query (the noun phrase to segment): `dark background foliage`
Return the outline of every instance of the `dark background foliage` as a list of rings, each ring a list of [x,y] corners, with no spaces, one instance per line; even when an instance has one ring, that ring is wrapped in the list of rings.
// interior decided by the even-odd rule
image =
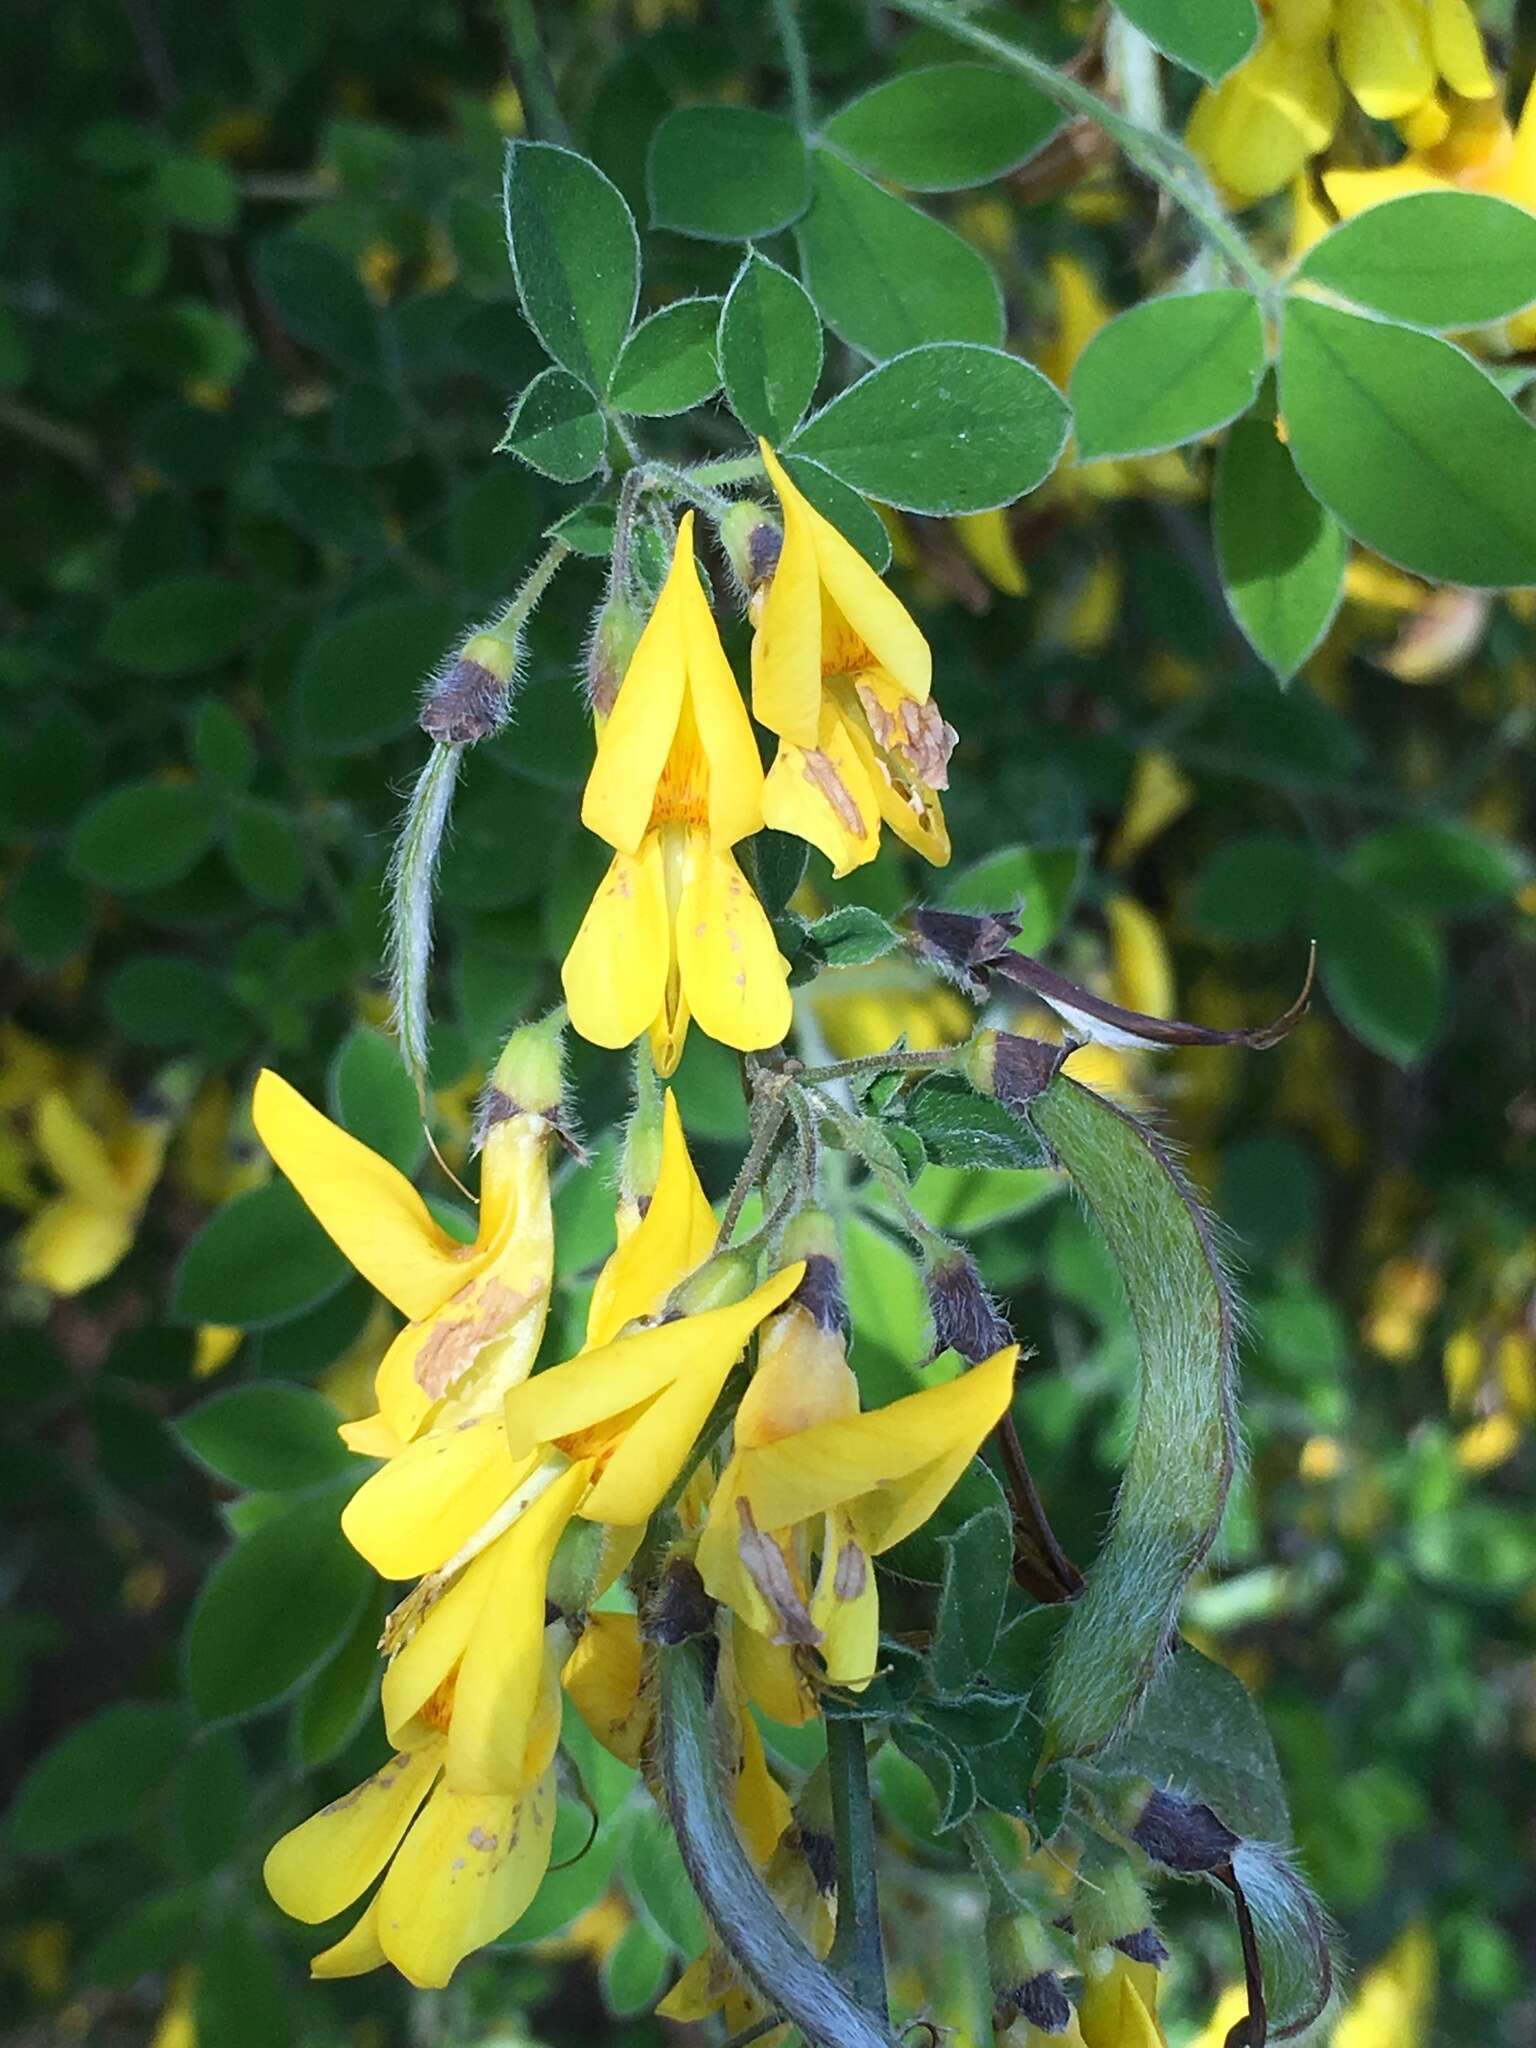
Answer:
[[[304,1940],[266,1905],[255,1874],[273,1833],[368,1764],[375,1599],[332,1533],[339,1482],[316,1380],[340,1401],[371,1305],[277,1187],[258,1187],[244,1105],[256,1066],[271,1063],[413,1167],[421,1151],[380,1027],[381,885],[402,790],[420,760],[419,684],[470,623],[499,607],[572,496],[490,450],[541,355],[518,314],[497,203],[504,139],[524,126],[508,41],[528,11],[434,0],[21,2],[5,10],[0,423],[4,436],[0,985],[13,1027],[0,1067],[8,1214],[21,1227],[60,1192],[33,1136],[41,1094],[172,1102],[177,1134],[119,1265],[66,1299],[13,1271],[3,1380],[5,1789],[21,1788],[0,1849],[0,2018],[22,2038],[139,2044],[185,2008],[202,2043],[483,2038],[657,2040],[655,2022],[604,2020],[590,1962],[518,1946],[467,1971],[434,2017],[385,1981],[307,1988]],[[1145,993],[1148,963],[1115,919],[1127,898],[1162,928],[1182,1013],[1220,1024],[1283,1008],[1317,935],[1325,998],[1290,1044],[1267,1057],[1184,1055],[1119,1073],[1188,1148],[1244,1267],[1249,1473],[1188,1621],[1196,1640],[1256,1685],[1283,1755],[1306,1863],[1365,1963],[1422,1920],[1441,1961],[1438,2040],[1469,2044],[1529,2039],[1536,1772],[1532,1476],[1531,889],[1522,762],[1536,700],[1530,604],[1494,605],[1472,652],[1417,688],[1378,659],[1396,623],[1362,581],[1307,676],[1280,694],[1227,620],[1201,519],[1153,485],[1097,496],[1057,481],[1021,510],[1028,596],[992,593],[939,525],[909,527],[904,587],[932,640],[945,713],[963,734],[952,772],[955,867],[931,889],[972,905],[1021,894],[1066,971]],[[577,678],[603,564],[577,560],[537,613],[517,722],[469,762],[443,872],[434,1080],[444,1145],[462,1144],[466,1101],[507,1026],[556,995],[555,969],[603,863],[575,815],[590,744]],[[975,1231],[978,1254],[1038,1355],[1023,1407],[1067,1547],[1091,1555],[1127,1426],[1131,1340],[1085,1224],[1035,1189]],[[785,87],[767,8],[722,4],[541,8],[569,130],[647,219],[645,149],[667,110],[703,97],[779,106]],[[939,208],[987,246],[1003,280],[1014,344],[1038,353],[1056,321],[1048,259],[1073,257],[1121,304],[1158,281],[1159,229],[1145,194],[1115,187],[1110,212],[1019,184]],[[612,2005],[646,2005],[693,1911],[653,1830],[628,1823],[549,1908],[546,1935],[622,1880],[586,1931]],[[284,1384],[299,1448],[278,1489],[184,1419],[208,1399],[206,1325],[246,1329],[211,1388]],[[889,1388],[923,1356],[911,1272],[870,1228],[849,1251],[863,1372]],[[824,0],[805,9],[818,88],[839,99],[886,72],[892,31],[875,10]],[[715,1185],[743,1128],[733,1063],[695,1033],[678,1086]],[[655,229],[645,235],[647,305],[728,285],[740,250]],[[231,1529],[266,1540],[264,1597],[187,1637],[187,1616]],[[913,1031],[933,1022],[929,993],[874,977],[817,1007],[821,1029],[859,1051],[871,1001]],[[1198,2019],[1233,1965],[1209,1914],[1181,1913],[1181,2013]],[[822,898],[898,912],[926,882],[890,854]],[[621,1063],[580,1051],[575,1070],[587,1127],[600,1142],[621,1106]],[[561,1191],[572,1268],[603,1250],[606,1196]],[[726,419],[653,427],[658,453],[729,448]],[[1181,796],[1159,830],[1137,793],[1149,753],[1178,772]],[[939,1895],[947,1853],[917,1813],[908,1849]],[[229,1196],[245,1205],[223,1240],[202,1228]],[[1081,21],[1033,26],[1063,52]]]

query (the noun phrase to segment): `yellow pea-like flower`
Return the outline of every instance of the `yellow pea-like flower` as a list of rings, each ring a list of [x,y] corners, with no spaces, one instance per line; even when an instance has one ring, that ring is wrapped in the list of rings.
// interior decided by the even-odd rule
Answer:
[[[731,849],[763,824],[763,778],[753,734],[694,565],[692,512],[682,519],[669,576],[626,670],[612,713],[604,720],[582,805],[583,823],[615,852],[563,965],[563,981],[572,1024],[590,1042],[619,1049],[648,1031],[657,1070],[665,1076],[675,1070],[692,1016],[710,1037],[743,1051],[776,1045],[788,1032],[793,1010],[786,975],[768,920]]]
[[[951,849],[938,793],[948,785],[948,759],[956,738],[930,697],[932,658],[927,642],[901,602],[852,545],[805,499],[766,444],[761,444],[763,461],[777,494],[783,522],[782,547],[771,579],[753,598],[752,696],[754,714],[781,741],[763,793],[764,822],[820,848],[840,876],[876,857],[882,823],[936,866],[947,863]]]

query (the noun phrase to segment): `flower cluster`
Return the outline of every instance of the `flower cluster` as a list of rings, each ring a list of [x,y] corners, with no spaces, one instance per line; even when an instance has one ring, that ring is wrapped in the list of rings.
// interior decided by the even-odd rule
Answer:
[[[572,1023],[592,1043],[620,1049],[647,1032],[658,1073],[674,1071],[692,1018],[713,1038],[744,1052],[781,1043],[791,1023],[788,967],[734,849],[767,825],[822,849],[840,876],[876,857],[882,823],[937,865],[950,857],[940,798],[955,737],[931,700],[930,649],[904,607],[841,533],[809,503],[766,446],[762,456],[778,496],[782,530],[756,522],[768,545],[748,548],[741,568],[753,586],[752,704],[759,722],[779,739],[767,776],[694,560],[692,512],[680,524],[669,573],[609,707],[597,700],[598,744],[581,807],[584,824],[613,849],[613,859],[564,962],[563,980]]]
[[[351,1975],[388,1961],[418,1986],[444,1985],[462,1958],[512,1927],[538,1889],[550,1860],[563,1703],[569,1698],[598,1741],[631,1764],[648,1761],[655,1650],[681,1624],[639,1620],[666,1567],[690,1560],[709,1611],[722,1614],[717,1694],[729,1722],[737,1821],[758,1868],[814,1948],[831,1940],[825,1856],[768,1768],[749,1705],[791,1724],[815,1717],[825,1687],[867,1688],[878,1670],[879,1602],[874,1560],[930,1517],[1009,1406],[1017,1348],[999,1324],[996,1349],[958,1376],[865,1413],[847,1358],[837,1229],[808,1196],[744,1243],[722,1245],[671,1095],[656,1084],[676,1066],[690,1020],[743,1051],[777,1044],[791,1024],[785,962],[733,849],[766,823],[821,845],[841,873],[875,855],[882,820],[934,860],[948,857],[939,797],[952,736],[931,704],[929,649],[901,605],[764,450],[783,515],[754,595],[753,705],[780,745],[767,777],[693,558],[691,513],[682,521],[670,570],[600,725],[582,816],[614,858],[564,965],[568,1010],[515,1032],[489,1080],[479,1116],[479,1214],[467,1242],[446,1227],[408,1180],[269,1071],[257,1083],[253,1118],[262,1141],[329,1235],[404,1320],[377,1368],[374,1411],[342,1427],[349,1447],[377,1464],[342,1512],[345,1537],[383,1578],[411,1583],[385,1626],[383,1708],[393,1758],[364,1783],[284,1836],[266,1860],[268,1889],[285,1912],[318,1925],[368,1897],[359,1919],[313,1961],[316,1975]],[[626,1138],[612,1254],[596,1278],[580,1349],[542,1363],[556,1269],[550,1153],[566,1134],[560,1037],[566,1017],[586,1038],[616,1048],[639,1038],[637,1107]],[[725,1955],[711,1952],[675,1988],[670,2010],[692,2014],[750,2002]],[[732,1401],[733,1372],[752,1353],[756,1368]]]

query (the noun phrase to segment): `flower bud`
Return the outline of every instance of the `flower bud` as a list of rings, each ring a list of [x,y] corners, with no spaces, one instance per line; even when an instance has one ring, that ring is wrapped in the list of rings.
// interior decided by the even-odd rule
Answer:
[[[990,1029],[978,1032],[967,1047],[961,1069],[977,1092],[993,1097],[1015,1111],[1023,1110],[1047,1087],[1066,1058],[1070,1048]]]
[[[743,498],[732,502],[718,523],[719,538],[733,573],[741,587],[751,596],[771,579],[777,567],[783,543],[782,529],[772,513],[755,500]]]
[[[655,1192],[661,1175],[665,1127],[664,1097],[656,1085],[654,1071],[646,1057],[643,1074],[639,1073],[635,1107],[626,1127],[619,1167],[619,1194],[621,1204],[629,1205],[633,1220],[639,1221]]]
[[[1242,1839],[1230,1830],[1208,1805],[1153,1786],[1133,1795],[1127,1802],[1126,1826],[1131,1840],[1154,1862],[1181,1875],[1209,1874],[1227,1865]]]
[[[1113,1945],[1133,1961],[1160,1962],[1166,1959],[1166,1951],[1154,1932],[1149,1898],[1123,1853],[1108,1850],[1083,1863],[1082,1880],[1074,1894],[1072,1911],[1073,1927],[1080,1941],[1090,1947]]]
[[[742,1301],[757,1285],[756,1259],[746,1251],[728,1250],[713,1257],[682,1281],[674,1290],[668,1301],[667,1316],[694,1315]]]
[[[933,1324],[934,1355],[951,1348],[972,1364],[980,1363],[1014,1341],[1012,1331],[988,1293],[974,1260],[965,1251],[957,1249],[928,1261],[923,1278]]]
[[[604,1562],[607,1531],[602,1525],[577,1518],[568,1524],[557,1545],[550,1567],[546,1585],[547,1614],[551,1607],[557,1616],[578,1616],[585,1612],[595,1597]]]
[[[1049,2035],[1065,2032],[1073,2016],[1056,1966],[1058,1959],[1054,1944],[1041,1922],[1030,1912],[992,1915],[986,1930],[989,1975],[994,1995],[994,2017],[999,2033],[1017,2018]]]
[[[470,634],[449,666],[437,674],[428,686],[419,716],[420,727],[435,741],[452,744],[473,744],[498,732],[506,721],[521,660],[520,637],[487,630]]]
[[[848,1333],[849,1319],[842,1287],[839,1238],[835,1224],[822,1210],[806,1209],[799,1212],[786,1227],[782,1241],[782,1255],[786,1261],[804,1260],[805,1274],[791,1301],[808,1311],[820,1330]]]
[[[496,1124],[518,1114],[533,1112],[557,1121],[563,1094],[564,1011],[558,1008],[541,1020],[518,1027],[508,1040],[490,1078],[481,1107],[481,1137]]]
[[[595,618],[586,655],[585,687],[591,709],[598,718],[608,717],[646,622],[641,612],[620,591],[611,592]]]

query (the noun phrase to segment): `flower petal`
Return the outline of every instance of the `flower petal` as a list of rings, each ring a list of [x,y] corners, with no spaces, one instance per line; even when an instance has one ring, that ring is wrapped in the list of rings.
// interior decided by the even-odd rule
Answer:
[[[508,1445],[513,1456],[522,1456],[539,1446],[620,1416],[651,1399],[676,1380],[701,1373],[722,1379],[759,1322],[793,1292],[804,1272],[803,1262],[797,1261],[779,1270],[742,1301],[691,1315],[619,1338],[539,1374],[509,1393],[505,1406]]]
[[[434,1222],[418,1192],[401,1172],[321,1114],[276,1073],[264,1069],[254,1090],[253,1120],[265,1147],[331,1238],[363,1276],[412,1321],[426,1319],[477,1271],[476,1248],[460,1246]]]
[[[105,1141],[79,1114],[61,1090],[50,1089],[39,1099],[32,1127],[33,1142],[47,1167],[67,1192],[85,1202],[103,1208],[121,1205],[123,1196],[117,1171]]]
[[[650,1026],[663,1008],[671,965],[672,936],[659,838],[655,832],[646,834],[636,853],[617,853],[592,900],[562,967],[562,981],[574,1028],[590,1042],[613,1049],[625,1047]]]
[[[556,1806],[555,1778],[552,1769],[535,1789],[520,1798],[458,1794],[439,1786],[396,1854],[379,1894],[378,1931],[386,1955],[409,1981],[420,1988],[443,1988],[465,1956],[503,1935],[521,1915],[539,1887],[548,1865]]]
[[[442,1745],[434,1742],[409,1755],[395,1755],[379,1772],[282,1837],[268,1853],[262,1870],[267,1889],[280,1909],[291,1917],[314,1925],[332,1918],[358,1898],[388,1861],[434,1781],[442,1761]]]
[[[458,1665],[484,1609],[496,1575],[501,1537],[475,1558],[429,1606],[385,1671],[381,1689],[381,1701],[388,1739],[398,1748],[430,1739],[439,1732],[439,1724],[418,1718]]]
[[[1351,0],[1341,10],[1336,29],[1336,56],[1339,72],[1363,111],[1372,119],[1392,120],[1407,114],[1434,91],[1435,71],[1420,7],[1412,0]]]
[[[878,1555],[924,1522],[952,1486],[1011,1400],[1017,1346],[1010,1346],[951,1382],[928,1388],[859,1417],[827,1422],[742,1457],[739,1493],[748,1499],[759,1528],[780,1529],[844,1504],[853,1504],[852,1529],[865,1549]]]
[[[589,1613],[584,1629],[561,1674],[565,1691],[594,1739],[619,1760],[637,1769],[652,1716],[651,1702],[642,1693],[644,1658],[637,1617],[630,1613],[599,1611]]]
[[[310,1976],[317,1979],[334,1979],[362,1975],[385,1964],[388,1960],[379,1941],[376,1897],[369,1904],[353,1927],[335,1944],[311,1959]]]
[[[691,573],[682,595],[689,697],[699,740],[707,765],[708,821],[712,846],[724,850],[762,827],[763,770],[750,719],[722,645],[709,604],[696,574]]]
[[[134,1222],[132,1214],[118,1207],[101,1207],[68,1195],[46,1204],[28,1222],[16,1240],[14,1256],[20,1277],[57,1295],[70,1296],[80,1293],[115,1269],[132,1245]]]
[[[347,1502],[340,1521],[348,1541],[384,1578],[407,1579],[439,1569],[490,1517],[516,1486],[519,1475],[508,1450],[502,1418],[495,1416],[417,1439],[377,1472]]]
[[[545,1678],[546,1584],[552,1555],[588,1483],[591,1467],[584,1462],[573,1465],[549,1486],[498,1541],[496,1574],[487,1595],[486,1621],[472,1632],[458,1672],[448,1735],[447,1781],[456,1793],[519,1792],[548,1766],[548,1754],[530,1762],[529,1753]],[[554,1728],[558,1731],[558,1677],[556,1671]]]
[[[687,666],[687,617],[689,593],[699,593],[692,543],[693,513],[682,519],[667,580],[632,655],[611,713],[600,733],[595,760],[583,796],[581,815],[586,828],[622,853],[635,854],[649,827],[654,798],[669,755],[683,705]]]
[[[865,765],[854,748],[834,703],[824,703],[815,747],[807,749],[782,740],[764,788],[764,822],[772,828],[802,838],[826,855],[838,878],[874,858],[879,849],[879,801]]]
[[[630,1320],[658,1312],[673,1287],[711,1253],[717,1233],[716,1220],[694,1169],[674,1096],[669,1089],[664,1096],[662,1155],[657,1183],[644,1216],[609,1258],[597,1278],[588,1315],[586,1338],[588,1348],[606,1343]]]
[[[752,707],[758,722],[785,739],[806,747],[815,745],[820,712],[822,681],[822,635],[820,575],[808,504],[789,479],[764,441],[759,442],[762,459],[778,494],[783,521],[783,537],[778,561],[763,596],[752,648]]]
[[[780,1044],[790,1028],[794,1008],[771,924],[731,852],[711,852],[701,833],[689,832],[685,882],[677,914],[675,940],[683,992],[692,1016],[709,1036],[742,1051]]]

